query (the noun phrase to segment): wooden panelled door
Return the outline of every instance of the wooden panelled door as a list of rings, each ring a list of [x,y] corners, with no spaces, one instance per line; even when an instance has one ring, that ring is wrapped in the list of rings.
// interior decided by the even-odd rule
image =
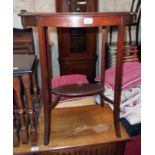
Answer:
[[[93,82],[96,72],[96,63],[97,59],[96,50],[96,40],[97,28],[59,28],[57,29],[58,33],[58,39],[59,57],[60,73],[61,75],[74,74],[82,74],[86,75],[89,81]],[[56,0],[56,11],[59,12],[93,12],[97,11],[98,0]]]

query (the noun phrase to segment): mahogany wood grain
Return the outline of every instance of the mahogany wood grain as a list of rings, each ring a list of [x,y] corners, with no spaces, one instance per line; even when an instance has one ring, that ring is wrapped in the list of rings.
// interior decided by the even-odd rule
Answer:
[[[115,85],[114,106],[114,114],[113,114],[115,130],[116,135],[119,137],[121,136],[120,127],[118,120],[119,120],[119,116],[120,108],[119,110],[120,102],[121,87],[122,79],[122,57],[124,48],[125,26],[125,25],[130,24],[133,22],[133,17],[134,13],[125,12],[101,13],[94,13],[91,12],[87,13],[24,13],[20,15],[22,17],[22,21],[24,26],[37,26],[38,30],[39,41],[40,53],[41,73],[42,77],[43,97],[44,106],[44,110],[45,126],[44,124],[45,131],[44,144],[48,144],[49,143],[51,123],[51,105],[51,97],[50,90],[51,84],[49,84],[49,77],[52,75],[49,75],[48,68],[49,70],[49,65],[47,57],[48,57],[46,45],[47,40],[46,31],[47,27],[68,27],[66,28],[73,27],[71,28],[78,27],[105,27],[110,26],[117,25],[119,29],[118,35],[117,48],[116,74],[115,81]]]
[[[119,137],[121,136],[119,122],[120,106],[121,95],[122,81],[122,73],[123,67],[122,62],[124,46],[125,32],[124,20],[122,18],[121,23],[120,27],[119,25],[118,36],[117,48],[116,65],[116,71],[115,82],[114,99],[114,123],[116,131],[116,135]]]
[[[35,103],[38,103],[40,99],[40,97],[38,89],[37,81],[36,76],[36,72],[33,72],[32,75],[32,84],[33,92]]]
[[[30,75],[28,74],[23,74],[22,77],[24,87],[25,91],[26,98],[27,108],[29,116],[30,122],[30,128],[31,126],[30,130],[30,134],[31,144],[33,146],[37,145],[37,134],[35,122],[33,108],[32,98],[31,94],[31,90]]]
[[[33,103],[32,97],[34,96],[35,100],[34,104],[39,100],[38,88],[37,85],[35,73],[36,73],[36,56],[34,55],[29,55],[17,54],[19,55],[14,54],[13,59],[14,57],[13,72],[13,76],[14,82],[13,84],[16,95],[19,103],[18,102],[17,112],[18,110],[20,114],[22,111],[22,119],[20,119],[21,127],[21,131],[23,127],[26,131],[25,135],[27,136],[26,143],[28,142],[28,136],[31,141],[31,145],[33,146],[37,145],[37,119],[35,119],[34,113],[35,109],[35,105],[34,106]],[[25,122],[25,118],[27,118],[27,129],[25,123]],[[21,86],[24,91],[24,92],[21,93]],[[23,100],[23,104],[21,97],[22,97],[26,100]],[[31,93],[32,88],[33,88],[33,95]],[[30,122],[30,128],[29,130],[28,126]],[[21,137],[23,140],[23,133],[22,135],[21,133]],[[20,108],[19,105],[18,105],[20,103],[21,106]],[[30,134],[28,134],[29,132],[30,130]],[[31,86],[32,83],[32,87]],[[24,97],[25,95],[25,99]],[[24,108],[24,112],[23,110]]]
[[[107,29],[108,28],[104,27],[102,29],[102,42],[101,57],[101,67],[100,70],[101,68],[100,74],[101,72],[101,83],[104,84],[105,80],[105,51],[107,39]],[[103,92],[100,93],[101,103],[102,106],[104,106],[104,102],[102,94],[104,93],[104,89]]]
[[[20,128],[21,132],[21,139],[22,143],[27,144],[28,142],[28,132],[26,128],[25,122],[25,118],[23,105],[21,97],[21,89],[20,80],[18,76],[14,76],[13,79],[13,88],[15,92],[16,101],[18,109],[18,111],[20,119],[21,125],[21,130]]]
[[[13,114],[13,146],[15,147],[19,146],[19,136],[16,126],[16,121],[15,114]]]
[[[104,83],[105,81],[105,50],[107,39],[107,28],[102,28],[102,44],[101,59],[101,72],[100,70],[101,74],[101,83]]]
[[[18,111],[17,110],[18,108],[15,97],[15,93],[13,90],[13,146],[15,147],[19,146],[19,131],[17,125],[18,122],[20,122],[19,119]]]
[[[133,22],[133,15],[135,14],[128,12],[112,12],[96,13],[92,12],[80,13],[33,13],[25,12],[27,13],[20,14],[18,15],[22,16],[22,23],[25,27],[28,26],[35,26],[39,25],[44,27],[46,26],[51,27],[90,27],[98,27],[116,25],[120,25],[121,19],[123,18],[125,26],[126,25]],[[91,18],[93,19],[93,23],[92,24],[88,24],[84,23],[84,19],[86,19],[87,18]],[[40,20],[41,20],[40,24],[37,22]]]
[[[47,51],[46,44],[47,38],[47,29],[46,27],[42,27],[42,19],[38,20],[38,33],[39,41],[40,57],[41,71],[42,83],[43,95],[42,95],[44,103],[44,132],[44,143],[46,146],[49,142],[50,133],[51,129],[51,112],[49,108],[49,107],[51,104],[51,96],[50,91],[51,83],[49,86],[49,77],[52,75],[49,75],[49,65],[47,57],[48,56]]]
[[[23,154],[32,155],[60,155],[64,154],[69,155],[76,155],[80,152],[82,152],[82,155],[123,155],[125,143],[130,139],[125,129],[124,129],[121,124],[120,128],[122,136],[118,138],[115,134],[115,130],[113,124],[113,113],[109,106],[106,103],[103,109],[100,106],[96,105],[78,107],[70,108],[62,108],[58,109],[56,108],[52,110],[52,115],[51,119],[52,123],[51,138],[52,139],[49,143],[49,145],[44,146],[44,124],[43,109],[41,110],[40,119],[38,126],[38,142],[37,146],[39,151],[31,151],[32,146],[31,148],[30,141],[28,145],[20,144],[20,147],[14,148],[14,155],[25,155]],[[98,151],[97,153],[95,152],[96,148]]]
[[[73,85],[68,85],[62,86],[55,88],[52,89],[52,92],[57,95],[64,96],[75,97],[82,96],[86,96],[96,94],[102,91],[103,91],[104,88],[102,84],[71,84]]]
[[[51,107],[51,109],[55,107],[58,103],[61,98],[62,97],[66,96],[67,97],[79,97],[93,95],[99,94],[102,98],[102,95],[101,95],[103,92],[104,88],[103,84],[93,84],[95,83],[91,84],[90,83],[88,84],[74,84],[68,85],[57,87],[53,89],[52,88],[52,93],[56,95],[56,97],[55,101],[52,101],[52,103],[50,107]],[[102,103],[101,105],[102,107],[104,103]]]

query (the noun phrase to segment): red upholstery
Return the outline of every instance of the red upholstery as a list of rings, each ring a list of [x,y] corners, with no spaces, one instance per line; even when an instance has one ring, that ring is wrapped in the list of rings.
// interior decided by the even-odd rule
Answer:
[[[72,75],[68,75],[60,76],[56,77],[51,80],[52,88],[53,88],[66,85],[75,84],[79,84],[88,83],[87,77],[85,75],[75,74],[70,74]]]
[[[55,88],[61,86],[75,84],[82,84],[89,83],[86,76],[85,75],[77,74],[71,74],[69,75],[59,76],[52,79],[51,80],[51,84],[52,88]],[[73,99],[78,99],[74,97],[62,97],[60,101],[68,100]],[[55,96],[56,95],[52,94],[52,100],[55,100]]]
[[[131,88],[134,86],[138,86],[136,85],[140,84],[141,80],[141,64],[138,62],[126,62],[125,64],[124,62],[123,69],[123,74],[122,89],[126,89]],[[115,66],[112,66],[112,67],[106,70],[105,73],[105,83],[106,85],[114,90],[115,84]],[[95,80],[98,81],[100,81],[101,76],[97,76]]]

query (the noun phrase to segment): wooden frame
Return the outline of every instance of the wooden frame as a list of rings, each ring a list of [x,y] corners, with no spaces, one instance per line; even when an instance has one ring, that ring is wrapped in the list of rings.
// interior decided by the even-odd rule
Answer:
[[[44,143],[46,146],[49,142],[50,133],[51,129],[51,93],[51,72],[50,63],[47,50],[48,37],[47,33],[48,27],[101,27],[103,28],[102,35],[106,34],[106,30],[105,27],[110,26],[117,25],[119,30],[118,32],[117,51],[116,71],[115,84],[115,89],[114,102],[112,101],[110,102],[114,103],[114,124],[117,138],[121,136],[120,130],[119,119],[119,111],[121,90],[122,80],[122,60],[124,48],[125,26],[126,25],[131,24],[133,21],[133,14],[132,14],[128,12],[106,13],[27,13],[29,12],[21,14],[20,15],[22,18],[22,22],[24,27],[33,26],[37,26],[38,30],[39,43],[40,53],[41,75],[42,77],[42,91],[44,107],[44,124],[45,122],[44,129],[45,134],[44,137]],[[104,57],[104,47],[106,39],[105,40],[103,36],[102,47],[102,64],[101,68],[102,72],[102,82],[104,82],[104,64],[105,66]],[[106,97],[102,96],[104,100],[108,100]]]

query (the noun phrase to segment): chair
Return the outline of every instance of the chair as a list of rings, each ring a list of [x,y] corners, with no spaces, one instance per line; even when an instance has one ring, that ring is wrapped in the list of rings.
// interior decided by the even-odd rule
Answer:
[[[132,26],[136,26],[136,32],[135,30],[136,38],[136,45],[138,45],[138,38],[139,30],[141,15],[141,0],[137,0],[137,2],[136,4],[136,0],[133,0],[132,3],[132,4],[130,12],[135,12],[136,14],[135,20],[134,20],[133,24],[128,25],[129,27],[129,39],[130,45],[132,43],[131,28]]]
[[[129,43],[130,45],[133,44],[133,41],[131,33],[131,27],[134,26],[136,27],[135,32],[136,39],[135,40],[135,44],[138,46],[139,29],[141,16],[141,0],[132,0],[130,12],[132,12],[136,13],[136,15],[133,23],[126,26],[128,26],[129,39]],[[112,40],[113,30],[114,30],[118,27],[112,26],[110,28],[110,44],[112,44]]]
[[[129,34],[129,41],[125,41],[125,47],[129,49],[129,46],[131,46],[131,49],[137,48],[138,52],[135,53],[138,55],[138,58],[141,63],[141,45],[139,39],[139,30],[140,26],[141,12],[141,0],[132,0],[130,11],[131,13],[133,12],[137,14],[134,16],[134,20],[132,24],[130,24],[126,25],[127,29],[127,33]],[[111,26],[109,29],[110,34],[109,37],[109,41],[106,46],[106,61],[107,65],[106,68],[108,68],[112,65],[115,64],[116,56],[115,54],[116,50],[116,43],[112,41],[114,31],[118,31],[118,28],[115,26]],[[134,37],[133,35],[132,37],[132,27],[136,28],[135,29]],[[135,37],[135,41],[134,39]]]
[[[129,123],[133,125],[141,122],[141,76],[141,65],[139,61],[137,53],[139,52],[137,46],[126,46],[126,47],[124,50],[124,55],[122,59],[123,65],[122,84],[121,100],[120,105],[120,118],[125,118]],[[105,88],[104,95],[111,99],[112,101],[114,98],[114,94],[115,84],[113,76],[114,78],[115,76],[115,64],[112,65],[112,66],[105,71]],[[109,100],[110,101],[106,101],[113,110],[113,103]],[[96,81],[100,82],[101,80],[101,75],[100,75],[96,77]]]

